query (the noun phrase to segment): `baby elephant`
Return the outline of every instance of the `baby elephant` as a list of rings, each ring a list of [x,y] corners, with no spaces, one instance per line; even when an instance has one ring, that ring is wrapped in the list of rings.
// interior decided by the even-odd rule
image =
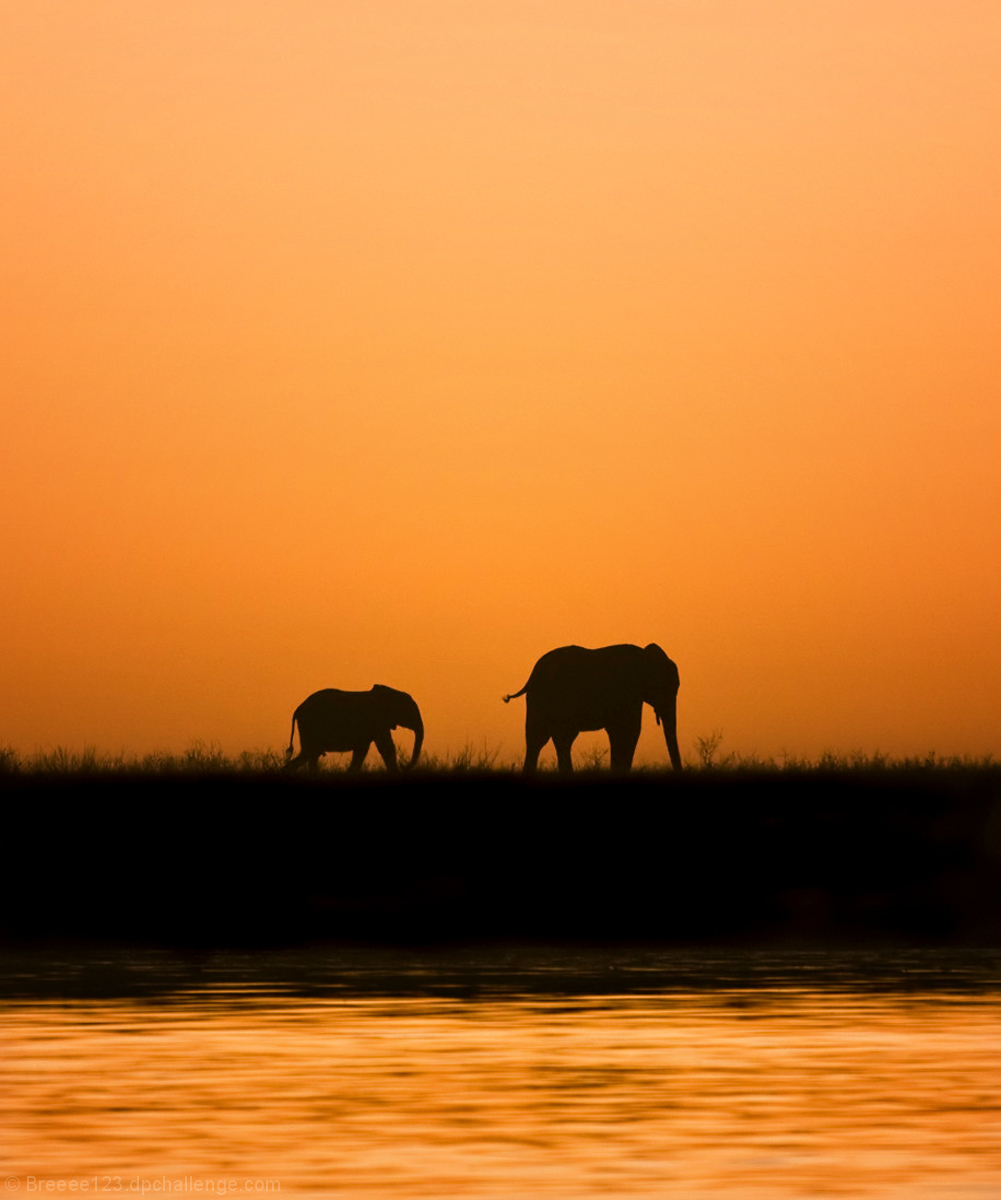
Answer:
[[[348,771],[359,771],[373,741],[389,770],[397,770],[396,749],[390,732],[400,725],[414,732],[415,737],[412,755],[405,767],[410,768],[416,763],[421,750],[424,734],[423,721],[417,704],[409,694],[383,685],[375,685],[368,691],[348,691],[325,689],[312,694],[298,706],[293,715],[288,756],[293,753],[295,728],[298,723],[301,752],[286,763],[286,770],[305,763],[311,771],[317,770],[319,757],[328,752],[353,752]]]

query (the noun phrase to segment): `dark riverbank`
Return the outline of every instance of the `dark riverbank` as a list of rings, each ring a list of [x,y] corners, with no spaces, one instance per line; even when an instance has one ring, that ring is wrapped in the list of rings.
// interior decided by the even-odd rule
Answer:
[[[325,941],[401,944],[523,940],[613,944],[874,944],[1001,945],[1001,776],[995,768],[956,770],[647,774],[618,779],[600,773],[527,781],[513,774],[429,773],[395,779],[376,772],[356,780],[243,774],[12,775],[0,781],[4,849],[0,893],[0,935],[9,945],[46,939],[102,939],[171,946],[279,946]]]

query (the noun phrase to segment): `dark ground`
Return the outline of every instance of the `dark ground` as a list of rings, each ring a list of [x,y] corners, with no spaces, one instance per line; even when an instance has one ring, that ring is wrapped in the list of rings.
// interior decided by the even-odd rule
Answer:
[[[523,941],[615,945],[904,945],[1001,946],[1001,774],[995,769],[947,771],[701,773],[523,779],[511,774],[431,773],[392,778],[376,772],[351,782],[338,774],[315,780],[284,775],[14,775],[0,781],[0,945],[96,939],[175,947],[281,947],[326,942],[402,945]]]

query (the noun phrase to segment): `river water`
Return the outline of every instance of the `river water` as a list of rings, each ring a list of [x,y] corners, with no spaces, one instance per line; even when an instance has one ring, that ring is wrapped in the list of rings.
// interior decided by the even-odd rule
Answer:
[[[185,961],[150,955],[0,958],[5,981],[0,1001],[0,1157],[7,1196],[280,1194],[349,1197],[767,1197],[992,1198],[1001,1196],[1001,956],[988,954],[778,955],[540,950],[459,954],[331,952],[278,956],[228,955]]]

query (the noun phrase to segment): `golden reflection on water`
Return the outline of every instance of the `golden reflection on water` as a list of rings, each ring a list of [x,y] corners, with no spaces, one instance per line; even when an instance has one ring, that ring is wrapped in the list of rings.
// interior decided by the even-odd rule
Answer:
[[[63,1191],[158,1195],[176,1188],[190,1197],[220,1185],[259,1196],[275,1180],[284,1194],[438,1196],[1001,1197],[1001,1000],[997,997],[834,994],[790,988],[753,992],[461,1000],[421,997],[311,999],[202,992],[178,1002],[96,1001],[9,1003],[0,1009],[0,1147],[8,1194],[20,1200]]]

